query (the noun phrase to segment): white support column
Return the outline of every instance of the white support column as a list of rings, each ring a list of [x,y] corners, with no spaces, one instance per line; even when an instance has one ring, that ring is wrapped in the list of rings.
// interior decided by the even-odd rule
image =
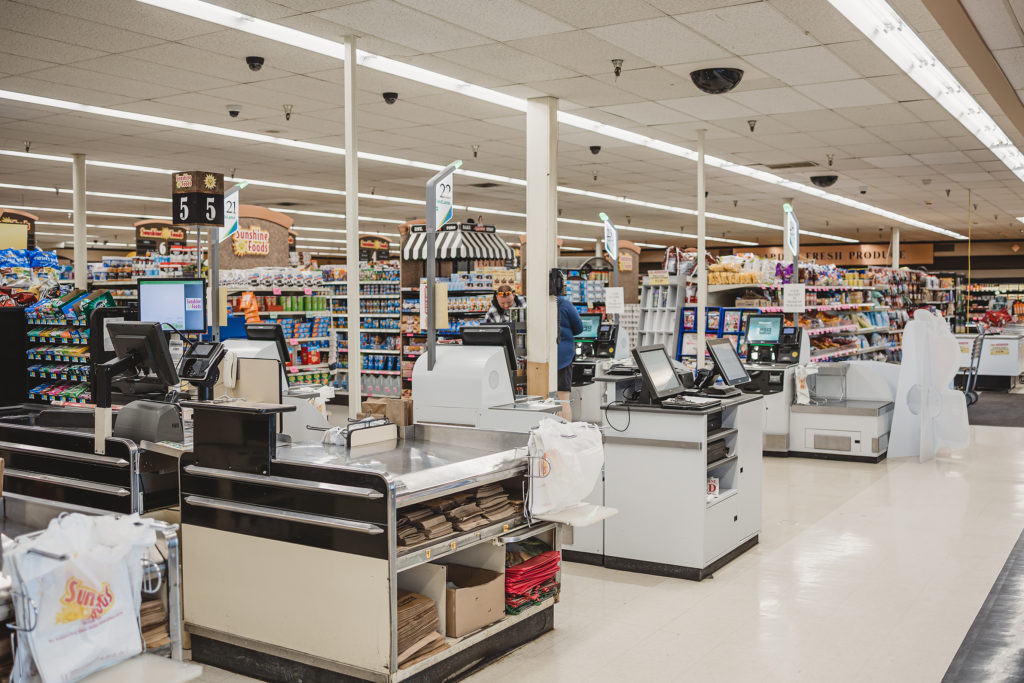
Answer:
[[[557,98],[543,97],[527,100],[527,135],[526,173],[527,185],[526,208],[526,224],[527,280],[526,285],[527,313],[527,393],[546,396],[557,388],[557,305],[554,297],[548,296],[548,273],[556,265],[557,251]]]
[[[697,220],[697,269],[698,276],[696,317],[697,321],[696,366],[699,370],[705,366],[705,347],[707,292],[706,239],[706,231],[705,162],[705,130],[701,128],[698,132],[697,207],[698,211]],[[684,281],[680,286],[686,286]]]
[[[85,154],[75,153],[73,157],[73,234],[74,286],[78,289],[87,289],[87,237],[86,214],[86,173]]]
[[[359,330],[360,326],[359,282],[358,197],[358,152],[356,121],[356,36],[350,35],[345,37],[344,88],[345,139],[346,237],[347,327],[348,397],[349,417],[354,419],[361,408],[361,367]]]
[[[891,239],[890,248],[892,261],[891,265],[894,270],[900,268],[900,226],[893,226],[891,229]]]

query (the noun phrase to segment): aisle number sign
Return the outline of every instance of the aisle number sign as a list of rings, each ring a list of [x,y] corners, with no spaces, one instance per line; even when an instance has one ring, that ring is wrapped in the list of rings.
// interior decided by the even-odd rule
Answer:
[[[617,229],[606,214],[602,212],[599,215],[604,225],[604,247],[606,252],[611,255],[612,260],[616,258],[618,253],[617,233]]]
[[[220,231],[219,242],[222,242],[232,236],[238,231],[239,223],[239,204],[240,190],[248,183],[243,183],[234,187],[225,194],[223,199],[224,211],[224,230]]]
[[[186,171],[172,173],[172,216],[174,225],[222,226],[224,222],[224,199],[223,174],[211,172]]]
[[[787,257],[797,258],[799,251],[799,222],[793,209],[789,203],[783,204],[784,216],[785,241],[788,252]]]
[[[446,178],[437,183],[434,189],[435,195],[435,229],[439,229],[451,221],[453,217],[453,202],[454,172]]]

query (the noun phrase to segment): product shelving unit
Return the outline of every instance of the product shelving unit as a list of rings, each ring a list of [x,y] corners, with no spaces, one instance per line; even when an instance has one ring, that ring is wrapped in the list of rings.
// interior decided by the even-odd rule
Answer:
[[[638,346],[660,345],[665,347],[667,353],[674,357],[677,351],[683,306],[686,300],[687,282],[673,275],[668,277],[668,284],[650,284],[651,276],[644,276],[639,303],[640,315],[637,336]]]
[[[28,379],[28,396],[31,401],[46,403],[65,401],[73,403],[91,403],[90,383],[92,366],[89,350],[89,328],[87,320],[83,318],[44,317],[26,313],[27,341],[25,356]],[[71,385],[49,385],[53,388],[34,391],[42,384],[41,380],[57,380],[75,383]],[[57,393],[53,393],[57,386],[68,387]]]
[[[301,306],[303,310],[264,310],[266,304],[260,306],[259,316],[270,320],[287,319],[313,319],[327,317],[329,310],[328,289],[321,285],[310,287],[286,286],[246,286],[222,285],[221,289],[229,299],[240,296],[243,292],[251,292],[256,296],[266,298],[280,297],[281,300],[270,305],[277,306]],[[289,385],[303,384],[322,385],[329,383],[329,368],[338,356],[332,333],[319,336],[285,335],[290,350],[299,355],[284,369]],[[297,363],[303,353],[312,354],[319,359],[323,355],[327,357],[314,363]]]

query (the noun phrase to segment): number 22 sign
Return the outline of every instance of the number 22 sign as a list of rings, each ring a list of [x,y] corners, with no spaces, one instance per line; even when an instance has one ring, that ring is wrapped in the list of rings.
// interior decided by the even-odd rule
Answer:
[[[188,171],[172,173],[172,216],[174,225],[191,225],[224,226],[224,197],[223,174],[210,172]]]

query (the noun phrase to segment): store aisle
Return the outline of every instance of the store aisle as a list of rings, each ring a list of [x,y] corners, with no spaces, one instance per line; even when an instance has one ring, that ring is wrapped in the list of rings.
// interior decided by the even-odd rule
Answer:
[[[764,528],[760,545],[700,584],[567,563],[564,575],[564,596],[556,614],[556,629],[468,679],[474,683],[516,681],[939,681],[946,671],[1024,527],[1024,430],[975,426],[972,447],[929,463],[888,460],[876,465],[793,459],[765,459]],[[200,680],[221,683],[249,680],[211,670]]]

